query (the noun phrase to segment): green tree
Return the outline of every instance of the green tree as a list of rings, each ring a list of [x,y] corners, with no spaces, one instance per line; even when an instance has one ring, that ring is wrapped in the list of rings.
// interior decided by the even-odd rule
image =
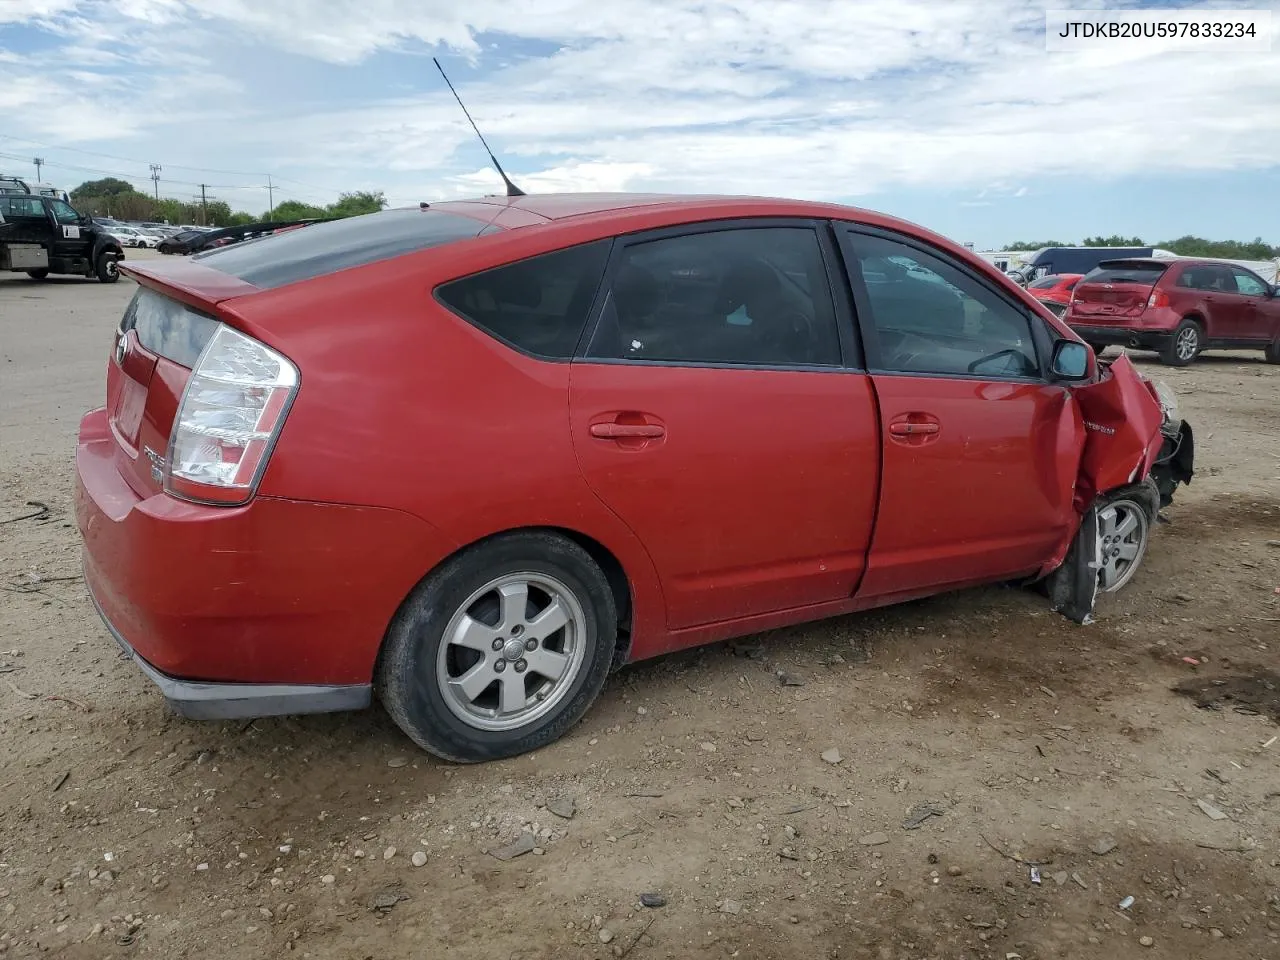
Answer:
[[[263,219],[271,219],[277,221],[317,218],[324,218],[327,214],[325,209],[295,200],[286,200],[276,206],[270,217],[264,214]]]
[[[385,208],[387,204],[386,199],[382,192],[360,192],[342,193],[337,202],[328,206],[327,211],[328,216],[338,218],[360,215],[378,212]]]
[[[1006,251],[1032,251],[1047,247],[1052,247],[1071,246],[1071,244],[1055,240],[1038,242],[1020,241],[1007,245],[1002,249]]]
[[[1083,241],[1082,246],[1091,247],[1143,247],[1147,245],[1140,237],[1126,237],[1119,235],[1113,235],[1109,237],[1100,236],[1087,238]]]
[[[111,177],[85,182],[72,190],[69,195],[74,202],[83,198],[94,198],[111,197],[138,193],[133,185],[123,180]]]
[[[1280,246],[1268,245],[1260,236],[1251,242],[1229,241],[1213,241],[1190,235],[1186,235],[1174,240],[1164,241],[1156,245],[1182,256],[1217,257],[1229,259],[1252,260],[1266,260],[1280,257]]]

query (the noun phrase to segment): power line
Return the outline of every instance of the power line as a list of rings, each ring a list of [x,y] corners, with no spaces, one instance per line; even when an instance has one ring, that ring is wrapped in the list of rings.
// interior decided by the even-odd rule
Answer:
[[[60,145],[51,144],[10,135],[0,134],[0,139],[10,140],[42,147],[92,156],[98,156],[121,161],[141,164],[147,162],[134,157],[128,157],[102,152]],[[259,177],[264,175],[260,172],[254,171],[230,170],[210,168],[178,164],[170,164],[172,168],[212,173],[219,173],[225,175]]]
[[[150,162],[135,158],[65,146],[54,145],[0,133],[0,139],[16,141],[52,149],[60,150],[92,156],[99,156],[130,163],[142,164]],[[271,175],[253,171],[229,170],[170,163],[170,168],[177,169],[257,178]],[[327,194],[337,194],[343,192],[330,186],[323,186],[309,183],[290,178],[275,176],[276,181],[290,183]],[[72,169],[88,170],[92,172],[105,172],[86,167],[79,167],[64,163],[60,165]],[[198,183],[190,181],[170,181],[187,185],[198,186]]]

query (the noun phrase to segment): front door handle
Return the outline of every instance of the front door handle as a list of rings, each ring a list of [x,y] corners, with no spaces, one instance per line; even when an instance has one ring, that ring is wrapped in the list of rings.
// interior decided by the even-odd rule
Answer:
[[[591,435],[596,438],[611,440],[644,439],[653,439],[663,437],[666,429],[660,424],[638,424],[611,422],[591,424],[590,429]]]
[[[939,424],[931,422],[898,421],[890,424],[890,433],[896,436],[930,435],[939,433],[940,429]]]

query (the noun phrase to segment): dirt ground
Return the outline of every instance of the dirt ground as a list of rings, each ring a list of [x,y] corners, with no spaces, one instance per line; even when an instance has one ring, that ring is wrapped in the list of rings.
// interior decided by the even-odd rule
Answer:
[[[0,955],[81,958],[307,957],[322,960],[377,958],[962,958],[1280,958],[1280,728],[1272,718],[1280,642],[1280,368],[1246,354],[1205,358],[1184,372],[1142,365],[1172,384],[1198,433],[1199,477],[1166,514],[1143,570],[1125,593],[1103,599],[1096,624],[1081,628],[1056,615],[1032,592],[1001,588],[976,590],[671,656],[616,674],[584,722],[560,742],[534,755],[478,767],[446,766],[416,751],[377,708],[360,714],[228,723],[180,721],[103,630],[82,589],[72,505],[73,442],[81,412],[100,404],[111,334],[134,285],[0,279]],[[531,829],[538,848],[505,862],[491,853]],[[641,907],[641,894],[659,894],[665,905]],[[906,828],[923,804],[937,813]]]

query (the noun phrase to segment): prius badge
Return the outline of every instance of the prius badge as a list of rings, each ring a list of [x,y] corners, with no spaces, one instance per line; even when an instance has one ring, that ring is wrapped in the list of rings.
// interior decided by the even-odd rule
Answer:
[[[151,476],[154,482],[158,484],[162,484],[165,464],[165,458],[161,455],[149,447],[144,446],[143,451],[151,464]]]

